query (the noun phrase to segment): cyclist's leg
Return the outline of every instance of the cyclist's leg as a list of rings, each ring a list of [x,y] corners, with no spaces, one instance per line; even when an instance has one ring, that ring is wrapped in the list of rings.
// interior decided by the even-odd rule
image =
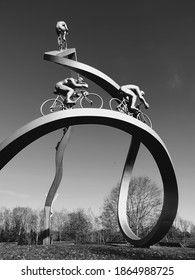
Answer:
[[[136,94],[132,93],[130,103],[129,101],[129,105],[132,111],[135,112],[137,111],[138,113],[138,109],[137,109],[135,104],[136,104],[137,97]]]
[[[72,100],[71,99],[71,98],[74,93],[74,89],[70,88],[69,89],[66,95],[66,96],[65,100],[66,98],[66,103],[69,104],[76,104],[76,102]]]
[[[65,50],[67,49],[67,41],[63,39],[62,45],[62,49]]]
[[[135,117],[136,119],[137,115],[140,111],[136,106],[136,104],[135,106],[137,100],[137,96],[133,93],[130,97],[129,103],[128,101],[127,104],[128,110],[131,116],[132,114],[133,116],[134,117]]]
[[[58,42],[59,50],[61,50],[61,35],[59,35],[58,38]]]

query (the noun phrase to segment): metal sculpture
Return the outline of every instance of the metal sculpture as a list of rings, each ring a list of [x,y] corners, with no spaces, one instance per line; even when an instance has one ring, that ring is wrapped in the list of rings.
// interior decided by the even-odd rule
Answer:
[[[51,113],[63,110],[74,108],[75,106],[79,106],[82,108],[97,108],[101,109],[103,106],[103,100],[101,96],[99,94],[93,93],[88,92],[84,90],[79,90],[74,93],[74,94],[72,98],[74,102],[70,104],[66,102],[66,101],[61,95],[57,95],[56,98],[48,99],[42,103],[41,108],[40,106],[40,111],[43,116],[48,114]]]
[[[96,124],[105,125],[117,128],[126,132],[132,136],[130,146],[127,157],[121,181],[120,191],[118,205],[118,219],[120,228],[124,236],[129,242],[138,247],[149,246],[161,240],[170,228],[176,215],[178,203],[178,194],[176,177],[171,159],[167,150],[163,142],[153,129],[138,119],[127,114],[121,114],[120,110],[116,111],[101,109],[84,109],[77,108],[73,110],[61,110],[53,114],[49,114],[33,121],[17,131],[9,138],[4,141],[0,144],[0,168],[3,168],[15,155],[32,142],[44,135],[58,129],[66,127],[63,135],[56,148],[56,174],[52,185],[47,196],[45,204],[45,230],[46,234],[44,244],[49,244],[50,216],[51,206],[62,177],[62,167],[64,151],[70,137],[71,126],[83,124]],[[164,192],[162,209],[161,214],[155,226],[147,236],[140,238],[134,234],[129,226],[126,212],[127,206],[127,198],[129,185],[133,168],[139,148],[141,142],[143,143],[152,155],[158,166],[162,179]],[[55,51],[44,53],[44,59],[61,65],[80,74],[94,82],[110,94],[113,100],[119,97],[120,86],[109,77],[100,71],[90,66],[77,61],[75,49],[65,49],[60,44],[60,51]],[[148,104],[144,101],[146,108]]]
[[[108,76],[102,72],[95,68],[80,62],[73,60],[76,55],[76,50],[75,48],[71,48],[61,52],[57,51],[46,52],[44,55],[44,59],[61,65],[66,67],[69,69],[78,73],[92,81],[98,85],[112,96],[118,98],[120,86],[112,79]]]
[[[50,232],[51,220],[50,222],[51,216],[51,207],[54,201],[57,190],[61,182],[63,173],[63,159],[64,151],[69,141],[71,133],[71,127],[67,128],[63,128],[63,135],[61,139],[57,144],[56,149],[56,156],[55,161],[56,167],[56,171],[54,179],[50,189],[47,195],[44,208],[44,233],[43,244],[45,245],[50,244]]]
[[[58,21],[56,25],[56,32],[58,36],[58,42],[59,50],[61,51],[67,49],[67,43],[66,36],[68,33],[68,29],[67,24],[63,21]]]
[[[121,100],[118,98],[111,98],[109,102],[109,106],[111,110],[114,110],[119,112],[124,113],[132,117],[134,117],[148,125],[152,128],[152,121],[150,119],[146,114],[141,111],[140,106],[144,104],[142,102],[136,105],[136,108],[139,109],[135,112],[134,113],[129,111],[127,102],[126,98],[124,98]]]
[[[91,80],[101,87],[110,94],[112,98],[109,103],[111,109],[120,111],[129,115],[135,117],[145,123],[152,127],[152,123],[149,117],[145,114],[141,112],[140,107],[141,103],[136,105],[136,109],[134,113],[133,110],[135,109],[131,109],[138,96],[142,103],[144,104],[145,108],[149,108],[149,104],[146,101],[144,97],[144,92],[140,90],[138,86],[132,85],[128,85],[120,87],[116,82],[102,72],[90,66],[80,62],[71,59],[71,55],[76,54],[76,49],[69,49],[62,52],[51,51],[44,54],[44,59],[61,65],[66,67],[71,70],[75,71],[80,74]],[[122,101],[118,98],[121,96],[133,96],[133,102],[128,104],[128,100],[125,98],[122,99]],[[112,102],[116,100],[117,107],[114,108]]]
[[[177,211],[178,201],[178,195],[176,178],[174,174],[174,170],[172,164],[165,163],[167,160],[164,159],[164,166],[159,167],[159,162],[160,158],[156,156],[160,154],[160,150],[156,147],[155,151],[151,149],[150,143],[142,141],[142,135],[137,131],[136,133],[132,133],[133,137],[129,150],[122,178],[118,206],[118,218],[120,227],[123,234],[127,240],[131,243],[136,246],[149,246],[155,243],[161,239],[167,233],[171,226],[175,217]],[[132,171],[140,143],[141,142],[148,148],[155,160],[160,170],[164,187],[164,201],[161,215],[157,223],[149,235],[141,239],[134,234],[130,228],[127,221],[126,207],[127,201],[127,193],[129,186]],[[73,61],[65,56],[69,56],[64,52],[59,54],[59,55],[53,52],[48,52],[50,53],[45,53],[44,58],[49,61],[57,63],[62,65],[81,74],[87,78],[92,80],[101,87],[105,90],[114,98],[118,97],[118,93],[120,89],[119,85],[114,82],[111,78],[107,76],[103,73],[98,70],[80,62],[76,61]],[[170,187],[170,192],[175,194],[172,197],[169,192],[165,195],[165,191]],[[145,129],[151,132],[150,128],[147,125]],[[162,169],[166,170],[166,174],[163,173]],[[144,99],[146,108],[148,104]],[[130,118],[133,123],[134,118]],[[169,177],[165,175],[169,173]],[[120,114],[121,119],[123,114]],[[161,154],[161,159],[163,157]]]
[[[145,93],[144,91],[140,90],[140,88],[138,86],[134,85],[125,85],[121,86],[119,91],[125,98],[128,102],[128,111],[134,113],[139,113],[139,110],[136,105],[137,100],[137,96],[141,102],[141,104],[142,102],[147,110],[149,108],[149,104],[146,101],[144,97]]]
[[[73,110],[69,110],[57,112],[37,119],[31,122],[17,131],[10,137],[0,144],[0,168],[2,168],[18,153],[24,148],[34,141],[47,134],[58,129],[75,125],[86,124],[94,124],[105,125],[120,129],[132,135],[132,140],[126,162],[121,182],[121,186],[119,199],[118,212],[119,222],[122,232],[127,240],[136,246],[149,246],[157,242],[164,237],[170,228],[177,212],[178,196],[176,177],[170,156],[164,144],[155,131],[140,121],[125,114],[105,109],[95,109],[91,110],[87,109],[75,109]],[[164,195],[162,212],[157,223],[151,232],[145,237],[141,239],[132,232],[127,222],[126,207],[127,191],[129,182],[131,179],[131,174],[140,143],[143,143],[152,155],[158,166],[163,182]],[[51,200],[54,198],[55,193],[54,191]]]
[[[65,97],[64,102],[66,104],[72,106],[70,105],[75,105],[75,102],[72,97],[76,93],[76,89],[83,89],[88,88],[88,84],[84,82],[82,77],[79,76],[77,79],[72,78],[67,78],[63,80],[56,83],[54,93],[58,95],[62,95]]]

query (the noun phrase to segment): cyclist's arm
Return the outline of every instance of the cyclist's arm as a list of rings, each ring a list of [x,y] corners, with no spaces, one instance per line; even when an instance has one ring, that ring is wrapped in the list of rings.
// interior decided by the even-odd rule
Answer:
[[[145,107],[145,108],[149,108],[149,105],[146,101],[143,95],[145,93],[141,90],[140,89],[138,86],[134,86],[136,87],[137,94],[141,102],[144,103]]]
[[[81,83],[81,87],[88,88],[88,84],[87,83],[83,83],[82,85]]]
[[[146,109],[147,108],[148,110],[149,106],[149,105],[146,101],[142,94],[138,94],[139,96],[140,101],[143,103],[144,103]]]
[[[82,87],[87,88],[88,88],[88,84],[84,83],[80,84],[80,83],[75,82],[75,80],[73,80],[72,83],[75,87],[80,88],[84,88]]]

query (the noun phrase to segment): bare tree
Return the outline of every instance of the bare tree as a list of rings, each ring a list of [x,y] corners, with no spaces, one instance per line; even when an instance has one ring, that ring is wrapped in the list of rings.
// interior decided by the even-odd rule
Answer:
[[[147,177],[136,177],[131,180],[129,187],[127,202],[127,213],[129,224],[131,228],[138,237],[142,236],[146,234],[153,227],[157,220],[160,214],[162,206],[162,193],[161,189],[157,185],[157,184]],[[103,206],[103,210],[101,216],[102,225],[105,229],[109,229],[112,234],[115,233],[117,234],[119,230],[117,215],[117,207],[120,188],[119,183],[112,190],[108,197],[106,197]]]
[[[33,211],[30,218],[30,223],[31,227],[30,225],[31,231],[30,229],[31,240],[31,244],[36,244],[34,245],[38,244],[38,237],[40,229],[39,222],[40,224],[39,217],[39,212],[37,211]]]
[[[173,226],[177,229],[179,229],[179,220],[180,218],[178,212],[173,222]]]
[[[182,218],[181,216],[179,219],[179,227],[182,232],[183,238],[182,243],[183,241],[183,245],[186,245],[187,238],[189,238],[190,234],[190,221],[187,220]]]
[[[179,226],[182,232],[188,232],[189,230],[190,225],[190,221],[187,220],[181,217],[179,217]]]
[[[77,242],[85,242],[86,240],[87,235],[91,232],[92,226],[92,225],[89,218],[86,214],[83,209],[79,209],[75,211],[68,214],[68,219],[69,217],[68,223],[65,225],[64,230],[68,238],[76,241]]]
[[[12,222],[12,214],[10,210],[5,207],[2,207],[0,210],[0,226],[1,232],[0,241],[7,242],[11,240],[12,238],[11,234]]]
[[[156,222],[161,212],[162,206],[162,192],[160,188],[152,180],[147,177],[138,177],[132,179],[130,183],[127,204],[127,213],[129,221],[130,226],[137,236],[142,236],[151,230]]]
[[[22,228],[23,227],[26,232],[30,232],[31,228],[31,217],[33,213],[32,209],[28,207],[17,207],[12,210],[12,220],[13,226],[15,226],[17,228],[19,235]]]
[[[194,237],[195,237],[195,225],[191,222],[190,221],[189,231],[191,236]]]
[[[112,231],[110,232],[115,232],[119,231],[118,221],[117,216],[117,209],[120,187],[118,183],[111,191],[109,195],[105,198],[104,203],[102,208],[102,212],[100,217],[102,224],[103,228]]]
[[[57,240],[60,241],[62,240],[62,234],[64,226],[68,223],[68,213],[66,209],[62,209],[60,212],[56,211],[54,211],[52,218],[52,230],[57,232],[58,236],[57,235]]]

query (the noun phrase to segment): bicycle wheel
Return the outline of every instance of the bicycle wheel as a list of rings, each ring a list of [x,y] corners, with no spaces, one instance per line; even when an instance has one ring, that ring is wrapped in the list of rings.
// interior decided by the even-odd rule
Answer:
[[[99,95],[95,93],[90,93],[86,96],[81,97],[80,102],[81,109],[82,108],[100,108],[98,109],[102,108],[103,104],[103,100],[100,95]]]
[[[43,116],[48,114],[51,113],[62,110],[64,106],[62,101],[54,99],[53,99],[49,99],[44,102],[43,103],[40,108],[40,111]]]
[[[117,98],[113,98],[111,99],[110,99],[109,103],[110,109],[114,111],[118,111],[124,113],[125,113],[124,109],[122,108],[123,107],[118,105],[121,103],[121,100]]]
[[[146,114],[142,113],[138,113],[137,118],[139,120],[146,124],[152,128],[152,123],[150,119]]]

